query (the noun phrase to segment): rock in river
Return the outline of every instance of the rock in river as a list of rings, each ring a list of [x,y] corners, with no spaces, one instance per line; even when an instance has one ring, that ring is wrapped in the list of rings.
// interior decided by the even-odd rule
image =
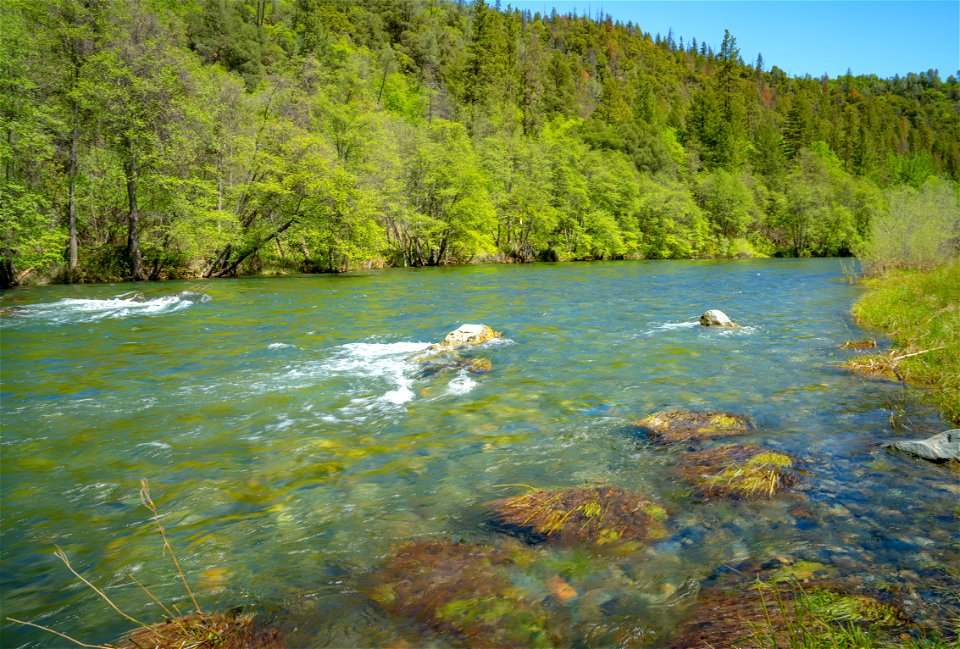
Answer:
[[[705,326],[736,327],[736,326],[725,313],[719,310],[712,309],[704,312],[700,319],[700,325]]]
[[[746,434],[752,430],[753,425],[750,419],[738,414],[719,412],[701,412],[679,409],[654,413],[637,422],[636,425],[663,441],[683,442],[698,439]]]
[[[938,434],[923,440],[907,440],[888,443],[882,446],[904,452],[933,462],[960,461],[960,429],[953,429]]]
[[[664,520],[668,517],[665,509],[635,493],[611,487],[597,486],[557,491],[535,490],[523,495],[495,501],[488,505],[494,522],[500,529],[534,543],[548,541],[564,544],[585,544],[598,546],[626,541],[632,542],[662,538],[665,534]]]
[[[453,349],[480,344],[494,339],[501,338],[502,334],[483,324],[463,324],[457,329],[449,333],[440,344],[434,346],[435,349]]]

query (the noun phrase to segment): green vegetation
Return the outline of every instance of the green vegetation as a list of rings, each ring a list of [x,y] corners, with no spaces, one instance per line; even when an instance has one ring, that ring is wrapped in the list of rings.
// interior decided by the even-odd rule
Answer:
[[[894,336],[897,346],[888,354],[859,357],[848,362],[851,367],[881,373],[885,371],[911,382],[935,388],[929,391],[930,398],[937,402],[948,419],[960,424],[960,290],[960,259],[928,272],[914,270],[893,272],[867,281],[871,290],[854,305],[853,314],[863,326],[881,329]]]
[[[112,278],[217,277],[268,271],[337,272],[358,267],[504,261],[781,255],[843,255],[863,247],[872,221],[903,225],[902,206],[916,200],[938,202],[960,177],[959,82],[931,71],[886,80],[868,76],[790,78],[779,68],[743,62],[733,35],[725,33],[718,51],[692,38],[687,46],[642,31],[642,26],[554,14],[547,16],[454,1],[355,0],[8,0],[0,8],[4,30],[0,58],[0,286],[13,286],[29,275],[81,282]]]

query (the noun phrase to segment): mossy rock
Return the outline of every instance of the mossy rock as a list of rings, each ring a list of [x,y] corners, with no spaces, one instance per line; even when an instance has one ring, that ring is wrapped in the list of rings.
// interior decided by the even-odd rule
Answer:
[[[684,456],[681,472],[683,479],[695,485],[702,496],[711,497],[769,498],[794,486],[799,480],[794,461],[789,455],[750,445],[725,445],[691,453]]]
[[[550,613],[526,591],[513,584],[513,577],[530,564],[529,550],[520,545],[499,547],[468,543],[457,543],[446,540],[420,540],[406,543],[398,547],[373,576],[369,594],[383,609],[391,614],[412,619],[433,630],[453,634],[470,646],[485,647],[547,647],[568,645],[568,640],[558,634],[566,625],[550,623]]]
[[[142,649],[146,647],[153,649],[180,649],[184,647],[190,647],[194,649],[282,649],[286,646],[283,642],[279,630],[271,628],[259,628],[255,623],[253,616],[242,614],[239,609],[222,614],[206,615],[193,614],[179,617],[133,631],[120,640],[118,649]]]
[[[485,358],[474,358],[467,361],[466,366],[467,370],[472,373],[486,373],[492,371],[493,367],[492,362]]]
[[[655,413],[637,421],[636,425],[663,441],[679,442],[700,439],[748,434],[755,426],[748,417],[732,413],[716,412],[700,412],[680,409]]]
[[[643,498],[639,494],[604,486],[598,486],[560,491],[535,490],[520,496],[498,500],[488,504],[494,523],[501,529],[531,542],[549,541],[564,544],[584,543],[599,546],[663,538],[666,534],[664,523],[668,516],[664,508]]]

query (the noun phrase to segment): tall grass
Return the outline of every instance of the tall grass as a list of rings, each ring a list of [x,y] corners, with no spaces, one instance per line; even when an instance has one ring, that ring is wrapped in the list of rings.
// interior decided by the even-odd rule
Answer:
[[[881,277],[864,280],[871,289],[853,307],[853,315],[862,326],[883,330],[894,337],[896,348],[888,355],[862,357],[862,363],[887,367],[905,381],[931,387],[928,393],[947,418],[960,425],[960,258],[929,272],[909,271],[890,272]]]

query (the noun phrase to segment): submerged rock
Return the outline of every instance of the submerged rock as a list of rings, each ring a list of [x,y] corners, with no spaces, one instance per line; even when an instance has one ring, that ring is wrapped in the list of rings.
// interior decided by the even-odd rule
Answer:
[[[469,646],[487,647],[564,646],[570,643],[559,634],[565,625],[552,623],[553,616],[529,593],[515,586],[512,577],[532,561],[523,547],[495,547],[470,543],[457,543],[445,540],[422,540],[402,544],[373,577],[376,583],[370,589],[371,598],[390,614],[414,619],[429,628],[456,635]],[[560,595],[569,596],[564,588]]]
[[[702,495],[708,497],[729,496],[747,498],[770,498],[798,483],[798,476],[794,469],[794,460],[788,455],[749,445],[725,445],[687,454],[684,458],[681,473],[686,481],[694,484]]]
[[[223,614],[203,615],[195,614],[182,616],[147,627],[138,628],[120,640],[119,649],[141,649],[148,647],[155,649],[179,649],[183,647],[191,647],[197,649],[282,649],[285,645],[282,641],[279,630],[271,628],[267,629],[257,628],[253,616],[242,614],[239,609]]]
[[[599,486],[561,491],[535,490],[523,495],[494,501],[488,505],[495,523],[503,530],[534,542],[547,541],[565,544],[585,543],[593,545],[602,545],[628,541],[662,538],[666,533],[663,523],[667,517],[666,510],[637,494],[612,487]]]
[[[738,326],[723,312],[719,310],[711,309],[703,313],[700,318],[700,325],[705,326],[732,327]]]
[[[922,440],[908,440],[886,443],[883,447],[901,451],[932,462],[945,462],[949,461],[960,462],[960,429],[952,429]]]
[[[457,329],[447,334],[443,341],[437,345],[433,345],[431,349],[448,350],[477,345],[495,339],[502,338],[502,334],[483,324],[463,324]]]
[[[686,441],[695,439],[746,434],[753,429],[753,424],[748,417],[736,414],[719,412],[701,412],[680,409],[659,412],[648,416],[635,424],[648,431],[657,437],[667,441]]]
[[[725,568],[724,574],[701,592],[699,598],[691,608],[691,616],[678,627],[668,646],[674,649],[741,646],[745,647],[778,646],[782,647],[807,646],[812,637],[851,639],[851,627],[867,632],[875,639],[892,642],[900,638],[899,634],[910,625],[910,620],[897,605],[885,602],[828,579],[804,580],[803,586],[791,573],[792,566],[787,565],[772,572]],[[877,646],[889,646],[884,642],[878,642]]]

